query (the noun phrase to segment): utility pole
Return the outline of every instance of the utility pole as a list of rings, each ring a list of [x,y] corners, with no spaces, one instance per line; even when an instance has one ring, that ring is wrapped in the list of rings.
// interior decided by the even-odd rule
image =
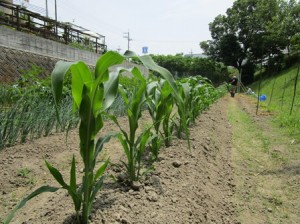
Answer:
[[[48,19],[48,0],[46,0],[46,16]]]
[[[57,23],[57,1],[55,0],[55,19]]]
[[[58,34],[57,21],[57,1],[55,0],[55,14],[56,28],[56,36]]]
[[[128,32],[124,32],[124,36],[123,37],[127,39],[128,43],[128,51],[130,48],[130,41],[132,41],[132,39],[130,39],[130,35],[129,30]]]

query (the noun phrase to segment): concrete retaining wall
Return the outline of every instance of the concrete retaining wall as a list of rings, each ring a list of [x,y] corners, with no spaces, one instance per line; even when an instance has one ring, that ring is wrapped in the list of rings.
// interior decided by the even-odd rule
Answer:
[[[43,56],[56,58],[61,60],[74,61],[82,60],[83,61],[90,65],[94,65],[99,57],[100,55],[95,53],[74,48],[67,45],[63,44],[36,36],[35,35],[17,31],[0,25],[0,46],[32,53],[38,54]]]
[[[10,84],[19,79],[24,72],[31,70],[33,65],[40,67],[43,71],[40,77],[45,77],[49,76],[57,61],[61,60],[70,61],[76,61],[80,60],[83,61],[91,67],[95,66],[96,62],[100,55],[95,53],[73,48],[69,46],[29,34],[21,32],[1,26],[0,27],[0,82]],[[122,65],[122,67],[129,68],[136,66],[140,69],[145,76],[148,76],[148,70],[144,66],[138,65],[125,61]],[[114,66],[112,70],[116,69],[119,66]],[[130,76],[129,72],[124,74]]]

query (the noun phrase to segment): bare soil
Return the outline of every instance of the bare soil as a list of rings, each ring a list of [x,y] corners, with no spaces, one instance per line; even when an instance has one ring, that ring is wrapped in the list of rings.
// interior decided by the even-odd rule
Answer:
[[[191,150],[188,149],[186,140],[174,138],[170,147],[161,149],[158,161],[153,164],[155,169],[144,177],[138,190],[133,190],[125,185],[110,178],[106,179],[103,189],[98,193],[90,219],[92,223],[197,223],[238,224],[247,216],[238,212],[241,207],[245,207],[239,195],[240,188],[238,184],[250,175],[235,161],[242,157],[235,157],[232,126],[229,122],[228,117],[229,106],[235,104],[240,108],[255,116],[255,111],[253,107],[248,98],[231,98],[227,96],[221,99],[211,106],[209,110],[204,112],[190,128]],[[82,164],[79,160],[78,147],[79,142],[76,130],[69,133],[67,144],[65,133],[57,134],[20,145],[4,149],[0,153],[0,218],[2,218],[15,206],[18,201],[38,187],[44,185],[59,186],[47,170],[44,160],[48,161],[62,172],[66,181],[68,180],[71,159],[74,153],[77,160],[77,176],[82,175]],[[64,190],[60,190],[54,193],[45,193],[31,200],[17,214],[11,223],[26,224],[41,223],[45,224],[56,223],[73,223],[74,217],[74,209],[70,198]],[[105,147],[105,151],[101,158],[110,157],[111,163],[120,163],[124,158],[120,143],[116,139],[112,139]],[[119,169],[110,166],[107,173],[117,178],[121,173]],[[107,123],[104,132],[118,131],[114,124]],[[142,120],[141,128],[151,122],[149,117],[145,115]],[[263,217],[252,223],[265,223]],[[125,118],[121,118],[122,125],[126,126],[127,122]],[[266,115],[258,115],[263,118]],[[251,209],[248,207],[243,210]]]

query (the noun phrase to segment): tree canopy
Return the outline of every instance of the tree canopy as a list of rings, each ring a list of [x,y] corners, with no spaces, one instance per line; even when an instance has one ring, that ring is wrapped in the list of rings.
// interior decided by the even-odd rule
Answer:
[[[154,61],[161,66],[166,68],[173,74],[178,77],[193,76],[200,75],[209,78],[214,84],[218,84],[223,82],[228,79],[228,72],[226,67],[222,64],[210,59],[206,58],[190,57],[186,57],[180,54],[174,56],[170,55],[164,56],[166,55],[151,55]]]
[[[212,40],[200,42],[200,46],[208,56],[229,66],[233,66],[240,70],[244,66],[253,70],[255,64],[263,60],[270,63],[282,58],[284,50],[291,54],[299,54],[300,12],[300,3],[295,0],[283,1],[285,0],[236,0],[231,8],[227,9],[226,15],[219,15],[209,24]],[[247,82],[253,79],[253,74],[249,74],[251,77],[244,76]]]

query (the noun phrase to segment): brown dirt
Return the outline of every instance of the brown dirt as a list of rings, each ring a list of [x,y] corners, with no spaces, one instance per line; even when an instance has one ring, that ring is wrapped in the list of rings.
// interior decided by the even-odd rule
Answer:
[[[110,179],[106,179],[103,189],[98,193],[91,216],[91,223],[204,223],[231,224],[240,223],[237,219],[234,193],[236,188],[232,156],[232,129],[227,116],[228,107],[235,99],[224,97],[211,106],[210,110],[204,112],[190,129],[191,150],[188,150],[186,140],[174,139],[171,147],[161,149],[158,162],[154,163],[155,171],[145,177],[139,190],[135,191]],[[69,133],[67,146],[65,140],[65,134],[57,134],[28,143],[4,149],[0,153],[0,217],[3,218],[14,206],[18,201],[39,186],[47,184],[54,186],[58,186],[46,168],[44,161],[46,159],[63,173],[66,180],[68,179],[71,158],[74,153],[77,159],[77,175],[82,175],[82,164],[79,160],[78,147],[79,143],[76,130]],[[73,217],[73,206],[70,198],[63,189],[57,192],[43,194],[29,201],[27,205],[18,212],[12,223],[41,223],[45,224],[54,223],[72,223]],[[105,147],[104,157],[110,157],[112,162],[119,163],[119,159],[124,159],[121,147],[117,140],[113,139]],[[108,123],[105,131],[109,132],[118,130],[113,124]],[[110,166],[108,173],[117,176],[119,171]],[[144,116],[142,126],[150,122],[149,116]],[[121,118],[121,124],[127,125],[126,118]]]

